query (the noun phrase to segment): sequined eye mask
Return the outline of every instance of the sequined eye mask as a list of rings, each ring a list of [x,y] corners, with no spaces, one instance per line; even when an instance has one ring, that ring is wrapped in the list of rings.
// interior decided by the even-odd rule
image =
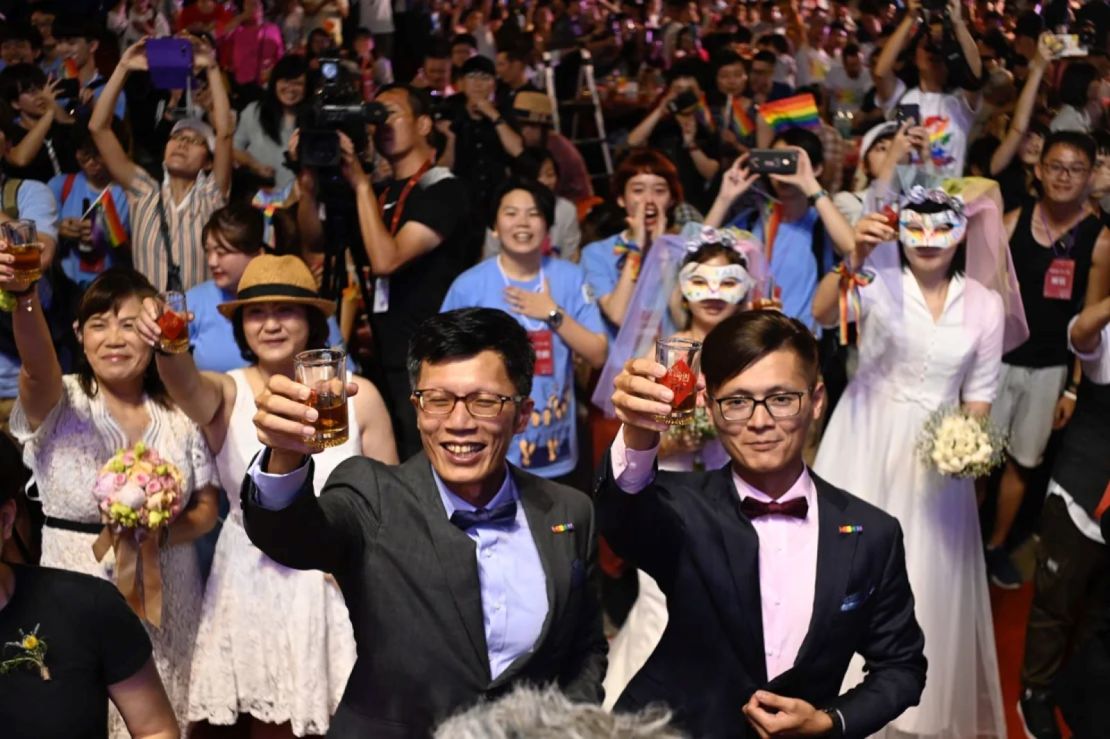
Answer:
[[[734,264],[720,266],[706,265],[693,262],[683,267],[679,275],[682,294],[689,302],[699,302],[707,300],[721,300],[734,305],[740,303],[748,293],[753,282],[751,277],[742,265]]]
[[[964,238],[967,228],[966,217],[952,210],[947,210],[936,213],[921,213],[903,207],[899,215],[899,241],[908,248],[934,248],[947,249],[956,247]]]

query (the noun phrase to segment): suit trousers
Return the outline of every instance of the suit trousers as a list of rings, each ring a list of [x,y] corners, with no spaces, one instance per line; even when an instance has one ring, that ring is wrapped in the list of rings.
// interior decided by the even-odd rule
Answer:
[[[1051,688],[1067,657],[1070,644],[1078,644],[1089,638],[1097,625],[1094,618],[1084,618],[1085,606],[1105,602],[1110,587],[1110,557],[1107,547],[1088,538],[1075,526],[1068,512],[1066,502],[1060,495],[1047,496],[1041,515],[1034,586],[1034,597],[1028,622],[1022,674],[1023,687],[1039,690]]]

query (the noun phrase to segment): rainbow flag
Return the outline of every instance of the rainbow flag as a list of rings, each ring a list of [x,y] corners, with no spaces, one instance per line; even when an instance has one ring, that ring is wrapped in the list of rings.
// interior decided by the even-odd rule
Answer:
[[[754,134],[756,127],[741,100],[737,98],[732,100],[728,123],[731,128],[737,133],[739,137],[746,137]]]
[[[114,202],[110,189],[105,189],[99,203],[100,216],[109,245],[113,248],[117,248],[127,243],[129,239],[127,231],[123,226]]]
[[[711,111],[704,93],[699,93],[699,100],[697,108],[695,110],[695,116],[700,123],[709,131],[715,131],[716,128]]]
[[[817,129],[820,123],[816,103],[812,94],[807,93],[783,99],[778,100],[761,105],[758,110],[759,114],[777,134],[787,129],[798,127],[802,128]]]
[[[63,77],[66,79],[79,79],[79,69],[74,59],[71,57],[65,59],[63,62]]]

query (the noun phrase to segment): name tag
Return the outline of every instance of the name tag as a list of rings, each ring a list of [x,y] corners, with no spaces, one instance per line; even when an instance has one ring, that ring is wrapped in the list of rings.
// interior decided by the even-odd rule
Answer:
[[[528,331],[529,336],[535,355],[534,375],[542,376],[552,376],[554,369],[553,343],[551,330]]]
[[[1044,299],[1059,300],[1071,300],[1072,296],[1075,273],[1075,260],[1067,258],[1054,258],[1045,274],[1043,293]]]

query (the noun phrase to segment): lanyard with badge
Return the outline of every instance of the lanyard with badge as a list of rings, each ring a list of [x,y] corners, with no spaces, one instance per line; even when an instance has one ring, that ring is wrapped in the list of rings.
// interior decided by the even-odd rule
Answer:
[[[1068,301],[1072,299],[1076,266],[1075,261],[1070,254],[1075,242],[1079,226],[1086,218],[1081,218],[1067,233],[1059,239],[1054,239],[1045,216],[1043,208],[1039,208],[1043,228],[1050,241],[1053,257],[1045,274],[1043,288],[1043,298],[1051,300],[1064,300]]]
[[[412,191],[422,178],[432,166],[432,160],[425,161],[415,174],[407,180],[395,202],[387,206],[386,199],[388,192],[388,187],[379,195],[378,203],[380,212],[384,218],[387,209],[392,208],[393,210],[389,225],[390,235],[395,239],[401,224],[401,220],[407,201]],[[378,314],[389,312],[389,278],[380,276],[375,278],[375,282],[373,302],[373,313]]]
[[[538,376],[554,376],[553,338],[552,332],[545,322],[532,319],[522,314],[517,314],[516,318],[525,328],[535,353],[535,359],[534,374]],[[501,267],[500,255],[495,258],[495,262],[506,288],[514,286]],[[539,280],[534,292],[542,292],[545,281],[545,274],[542,265],[539,274]]]

